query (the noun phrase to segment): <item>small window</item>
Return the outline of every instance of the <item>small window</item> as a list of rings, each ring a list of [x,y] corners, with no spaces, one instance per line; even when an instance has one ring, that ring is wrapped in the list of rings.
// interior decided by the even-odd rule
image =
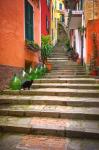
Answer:
[[[59,9],[62,10],[62,4],[60,2],[59,7]]]
[[[27,0],[25,0],[25,39],[28,40],[33,41],[33,8]]]
[[[48,8],[50,5],[50,0],[46,0]]]
[[[48,16],[46,16],[46,29],[49,34],[49,23]]]
[[[54,18],[54,9],[52,5],[52,21]]]
[[[52,41],[54,39],[54,35],[53,30],[52,28]]]
[[[55,28],[57,28],[57,18],[55,18]]]

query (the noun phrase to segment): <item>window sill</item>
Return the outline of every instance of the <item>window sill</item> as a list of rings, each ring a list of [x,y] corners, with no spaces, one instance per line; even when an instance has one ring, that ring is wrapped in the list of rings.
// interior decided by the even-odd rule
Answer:
[[[34,47],[30,45],[26,45],[26,48],[31,51],[34,52],[39,52],[40,50],[41,49],[34,48]]]

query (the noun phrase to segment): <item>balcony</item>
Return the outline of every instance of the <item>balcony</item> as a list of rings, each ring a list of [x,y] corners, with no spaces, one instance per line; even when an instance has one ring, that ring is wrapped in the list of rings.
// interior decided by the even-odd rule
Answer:
[[[81,10],[72,10],[71,12],[71,16],[70,14],[69,18],[70,16],[68,24],[70,29],[78,29],[79,26],[82,22],[82,17],[83,11]]]

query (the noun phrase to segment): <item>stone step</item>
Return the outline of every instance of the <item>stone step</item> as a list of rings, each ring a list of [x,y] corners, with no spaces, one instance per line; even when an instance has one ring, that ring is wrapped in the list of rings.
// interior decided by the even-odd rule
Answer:
[[[99,81],[93,78],[53,78],[55,77],[52,78],[48,79],[50,78],[45,78],[34,80],[34,83],[75,83],[88,84],[96,84],[98,81],[99,83]]]
[[[98,90],[99,88],[99,84],[76,84],[62,83],[33,83],[32,87],[33,89],[38,88],[62,88],[66,89],[64,88],[77,89],[93,89]]]
[[[54,74],[53,73],[47,74],[43,77],[45,78],[88,78],[89,76],[84,73],[73,72],[75,73],[69,72],[71,73],[59,74],[60,73]]]
[[[81,69],[85,70],[85,68],[81,66],[77,67],[76,65],[74,66],[75,65],[70,66],[66,64],[65,63],[65,67],[64,70],[68,70],[68,69],[72,70],[72,69],[76,70],[80,70]],[[57,62],[56,64],[52,65],[54,66],[58,64]],[[64,69],[59,69],[62,70]]]
[[[66,64],[68,60],[64,59],[58,59],[60,60],[56,59],[49,59],[48,57],[48,62],[51,62],[53,65],[55,63],[56,65],[56,62],[61,63],[66,62]]]
[[[25,104],[23,105],[31,105],[29,104],[38,105],[54,105],[67,106],[71,106],[80,107],[78,106],[82,107],[80,106],[85,107],[99,107],[99,99],[97,98],[89,98],[69,97],[61,96],[63,97],[59,96],[29,96],[31,95],[27,96],[17,95],[18,96],[12,95],[1,95],[0,98],[0,105],[3,104],[8,104],[21,105]]]
[[[66,67],[60,67],[62,66],[58,67],[60,66],[57,67],[53,66],[52,69],[52,71],[56,71],[59,72],[57,71],[69,72],[74,72],[74,71],[78,73],[85,73],[87,72],[83,69],[66,69]],[[63,71],[63,70],[64,70],[65,71]]]
[[[60,53],[53,53],[53,55],[52,53],[50,57],[56,57],[57,56],[62,58],[63,57],[67,58],[66,54],[62,53],[58,54]]]
[[[58,69],[62,70],[71,70],[72,71],[74,70],[81,71],[79,70],[83,71],[81,70],[86,71],[85,68],[81,68],[73,67],[74,68],[70,67],[67,67],[66,64],[60,64],[62,65],[56,64],[55,66],[55,64],[51,66],[55,69],[55,67],[58,71]],[[64,68],[65,69],[63,69],[63,68]]]
[[[50,72],[45,75],[49,74],[50,76],[50,74],[57,75],[55,74],[62,75],[66,75],[66,73],[87,73],[85,71],[81,71],[71,70],[72,71],[68,70],[63,71],[61,70],[51,70]],[[89,75],[88,77],[90,77]]]
[[[59,70],[63,70],[64,67],[64,70],[69,71],[75,71],[73,70],[78,71],[87,71],[83,68],[69,68],[68,66],[68,69],[64,63],[64,65],[60,65],[56,64],[58,65],[53,65],[53,69],[58,68],[58,70],[61,69]]]
[[[60,51],[62,52],[55,50],[57,51],[54,51],[50,54],[64,54],[65,56],[65,51]]]
[[[30,134],[45,135],[49,136],[47,135],[66,137],[71,137],[88,138],[92,138],[99,139],[99,121],[93,120],[95,121],[87,120],[79,120],[63,119],[49,118],[31,117],[18,117],[4,116],[0,116],[0,131],[5,132],[9,132],[26,133]]]
[[[93,78],[91,76],[87,75],[79,75],[73,74],[69,74],[63,73],[61,76],[61,73],[56,73],[58,74],[52,73],[49,74],[49,73],[45,75],[44,78],[50,77],[48,78],[52,77],[50,78],[57,78],[58,77],[65,78],[63,77],[68,78]]]
[[[75,69],[70,68],[70,69],[66,67],[57,66],[53,66],[51,71],[57,71],[64,72],[71,71],[71,72],[75,71],[82,72],[86,72],[86,70],[85,69],[81,69],[77,68],[79,69],[73,68]]]
[[[59,57],[57,58],[63,58],[63,57],[67,59],[69,58],[65,55],[61,53],[61,55],[58,54],[60,53],[55,54],[54,52],[53,54],[48,57],[51,58],[55,58],[52,56],[54,56],[58,55]]]
[[[25,134],[9,133],[2,133],[0,136],[0,146],[1,150],[99,150],[99,140],[97,139],[88,139],[80,138],[82,139],[74,138],[59,137],[53,136],[39,135]]]
[[[48,58],[48,61],[51,60],[68,60],[68,58],[64,57],[58,57],[54,58],[56,57],[54,57]]]
[[[93,120],[99,120],[99,108],[97,107],[76,107],[66,106],[50,105],[51,106],[47,105],[8,105],[7,103],[5,107],[5,105],[1,105],[0,108],[0,116],[10,116],[27,117],[42,117],[59,118],[74,119],[78,119]]]
[[[65,88],[67,89],[61,88],[45,88],[47,89],[43,88],[38,88],[40,89],[26,90],[15,91],[7,90],[3,91],[2,94],[6,94],[11,95],[11,94],[16,95],[20,95],[18,94],[23,95],[32,95],[47,96],[63,96],[78,97],[88,97],[99,98],[99,88],[98,90],[94,90],[78,89],[73,89]]]

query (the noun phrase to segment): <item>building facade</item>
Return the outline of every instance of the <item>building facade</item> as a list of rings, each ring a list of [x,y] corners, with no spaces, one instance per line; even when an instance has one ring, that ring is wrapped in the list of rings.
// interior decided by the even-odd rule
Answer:
[[[51,3],[51,30],[50,28],[51,37],[52,45],[55,45],[57,42],[57,1],[56,0],[52,0]]]
[[[12,1],[8,0],[4,1],[5,0],[1,0],[0,3],[0,22],[1,20],[0,27],[0,81],[1,89],[2,89],[7,85],[14,74],[18,74],[17,75],[26,67],[30,65],[34,66],[35,64],[39,63],[39,58],[40,56],[39,51],[36,51],[36,52],[27,48],[25,42],[27,40],[34,41],[34,43],[37,43],[40,47],[41,45],[41,5],[39,0],[16,0]]]
[[[51,0],[41,0],[41,34],[44,35],[49,35],[50,33],[51,17]]]
[[[88,69],[90,69],[90,66],[91,68],[93,64],[94,66],[91,71],[95,69],[98,71],[97,73],[99,76],[99,1],[97,0],[85,0],[84,3],[84,19],[86,31],[85,42],[86,40],[86,64]],[[94,65],[93,63],[94,60]]]

